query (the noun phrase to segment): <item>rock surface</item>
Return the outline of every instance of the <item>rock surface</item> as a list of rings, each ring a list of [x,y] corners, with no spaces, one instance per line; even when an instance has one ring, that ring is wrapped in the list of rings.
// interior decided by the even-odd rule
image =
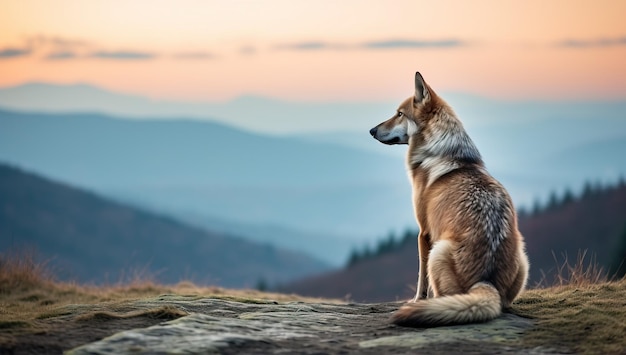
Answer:
[[[382,354],[411,353],[551,353],[550,349],[528,348],[523,345],[523,332],[534,325],[531,320],[508,314],[489,323],[421,329],[404,328],[389,324],[388,320],[391,313],[399,307],[400,303],[364,304],[341,304],[259,301],[242,300],[242,302],[218,299],[172,296],[161,296],[136,302],[132,308],[143,309],[168,305],[187,312],[188,316],[147,328],[124,331],[99,341],[82,346],[67,352],[72,355],[87,354],[149,354],[264,353],[342,354],[351,353]]]

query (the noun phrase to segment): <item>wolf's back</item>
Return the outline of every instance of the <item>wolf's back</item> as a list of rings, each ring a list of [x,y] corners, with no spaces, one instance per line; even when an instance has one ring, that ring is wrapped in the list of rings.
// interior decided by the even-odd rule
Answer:
[[[438,326],[456,324],[474,323],[483,322],[496,318],[501,315],[502,309],[501,299],[498,291],[490,284],[485,282],[481,282],[474,285],[467,293],[433,298],[422,300],[412,303],[408,303],[395,312],[392,317],[392,321],[396,324],[403,326],[421,327],[422,326]]]

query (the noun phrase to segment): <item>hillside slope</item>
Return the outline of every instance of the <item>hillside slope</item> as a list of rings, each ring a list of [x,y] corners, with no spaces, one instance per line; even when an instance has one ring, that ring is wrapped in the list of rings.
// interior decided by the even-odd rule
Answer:
[[[131,187],[139,185],[158,186],[209,186],[214,185],[237,186],[294,186],[342,184],[358,181],[394,181],[384,169],[393,167],[395,162],[384,156],[330,144],[321,144],[280,137],[256,134],[208,121],[196,121],[177,118],[157,120],[136,120],[88,113],[66,114],[23,113],[0,110],[0,160],[34,168],[48,176],[83,186],[104,188]],[[371,170],[373,164],[381,169]]]
[[[270,283],[284,281],[325,270],[326,265],[304,254],[291,252],[229,236],[189,227],[174,220],[109,201],[92,193],[51,181],[0,163],[0,251],[7,252],[26,246],[34,246],[44,257],[49,258],[63,279],[70,279],[85,282],[116,282],[134,277],[137,272],[145,276],[154,276],[158,282],[174,283],[184,279],[190,279],[199,283],[235,287],[253,287],[261,278]]]
[[[520,229],[527,241],[527,251],[529,255],[531,264],[530,277],[532,283],[540,281],[545,273],[549,284],[557,266],[563,264],[566,255],[571,264],[575,262],[579,252],[587,251],[587,262],[594,257],[599,265],[608,269],[614,261],[616,251],[620,244],[620,240],[626,228],[626,187],[623,183],[619,186],[587,192],[585,196],[568,203],[564,203],[527,217],[520,220]],[[607,270],[614,273],[615,270]]]
[[[403,225],[411,221],[409,200],[403,200],[407,213],[402,214],[392,209],[376,206],[397,206],[399,198],[409,192],[403,164],[392,157],[326,143],[303,142],[299,139],[256,134],[213,122],[178,119],[128,119],[97,114],[53,114],[12,112],[0,109],[0,161],[4,161],[73,185],[87,188],[125,203],[172,215],[194,214],[202,218],[211,217],[243,224],[274,225],[313,234],[359,239],[375,237],[379,230],[387,230],[386,224]],[[338,264],[338,256],[324,259]],[[340,251],[345,256],[349,251],[349,247]],[[375,214],[382,219],[367,218]]]
[[[546,284],[551,284],[561,265],[565,262],[565,254],[570,264],[575,264],[579,253],[586,250],[587,254],[584,264],[587,265],[594,260],[606,270],[616,264],[616,252],[623,236],[626,225],[626,187],[623,183],[616,187],[589,192],[583,197],[548,208],[539,213],[520,219],[520,229],[524,236],[531,265],[529,283],[530,288],[543,281]],[[282,286],[279,291],[292,292],[302,295],[320,297],[348,298],[360,302],[374,302],[407,299],[413,296],[418,273],[417,266],[417,247],[416,239],[412,239],[390,252],[367,258],[343,269],[304,279]]]

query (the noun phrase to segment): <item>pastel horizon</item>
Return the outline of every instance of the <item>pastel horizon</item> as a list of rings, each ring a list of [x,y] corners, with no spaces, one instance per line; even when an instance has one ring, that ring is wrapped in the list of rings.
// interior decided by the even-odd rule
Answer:
[[[507,3],[447,1],[421,5],[415,2],[354,1],[305,3],[275,0],[253,2],[239,1],[224,3],[197,1],[74,2],[67,0],[50,3],[27,0],[18,2],[3,2],[0,16],[0,86],[5,87],[34,82],[62,84],[85,83],[111,90],[159,99],[190,101],[220,101],[250,95],[305,101],[378,101],[397,100],[410,93],[413,73],[418,70],[440,92],[462,92],[499,99],[626,99],[626,35],[622,16],[626,11],[626,2],[602,1],[576,4],[566,1]]]

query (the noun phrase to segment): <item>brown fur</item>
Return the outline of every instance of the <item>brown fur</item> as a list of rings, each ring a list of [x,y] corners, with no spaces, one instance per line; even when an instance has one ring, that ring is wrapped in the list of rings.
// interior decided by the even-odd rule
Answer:
[[[401,104],[396,115],[369,131],[375,138],[386,144],[408,144],[407,165],[410,180],[412,184],[415,215],[420,228],[418,239],[420,266],[416,296],[413,301],[396,311],[391,319],[397,324],[412,326],[428,326],[486,321],[500,315],[503,308],[507,308],[525,286],[528,270],[528,261],[525,254],[523,238],[518,230],[516,214],[511,199],[503,186],[487,173],[479,153],[450,106],[437,96],[416,72],[416,93]],[[427,299],[430,289],[435,298]]]

